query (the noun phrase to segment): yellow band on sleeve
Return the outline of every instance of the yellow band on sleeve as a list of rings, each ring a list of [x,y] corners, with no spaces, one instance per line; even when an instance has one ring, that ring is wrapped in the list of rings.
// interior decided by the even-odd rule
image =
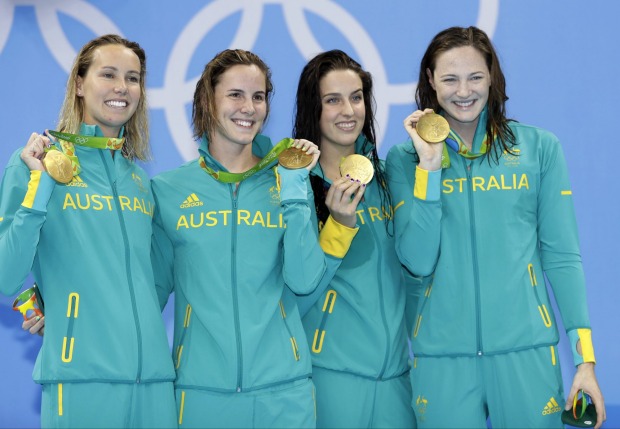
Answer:
[[[414,197],[422,200],[426,200],[427,196],[428,182],[428,171],[423,169],[416,166],[415,175],[414,193]]]
[[[578,328],[567,331],[567,335],[570,341],[575,367],[585,362],[589,362],[596,363],[593,348],[591,333],[591,329],[587,328]],[[579,354],[578,344],[581,352]]]
[[[584,362],[595,362],[595,359],[591,334],[591,329],[579,329],[577,330],[580,341],[583,359]]]
[[[330,214],[319,235],[319,243],[322,249],[327,254],[339,258],[344,258],[349,249],[353,239],[357,233],[359,229],[358,227],[352,228],[342,225],[335,221]]]
[[[39,185],[41,177],[42,171],[38,170],[32,170],[30,173],[30,180],[28,184],[27,192],[21,205],[28,208],[33,208],[34,203],[36,195]]]
[[[415,174],[414,193],[415,198],[426,201],[439,201],[440,199],[441,174],[442,170],[426,170],[416,166]]]

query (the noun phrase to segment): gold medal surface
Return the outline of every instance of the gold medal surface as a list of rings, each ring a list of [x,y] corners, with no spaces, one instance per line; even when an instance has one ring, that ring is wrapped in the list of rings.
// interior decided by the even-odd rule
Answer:
[[[46,152],[42,162],[46,170],[51,177],[58,182],[63,183],[68,183],[72,181],[73,177],[72,163],[68,156],[58,150],[51,150]]]
[[[416,125],[416,130],[421,138],[430,143],[438,143],[444,141],[449,134],[450,130],[449,124],[445,118],[438,114],[434,113],[427,113],[420,118]]]
[[[298,148],[290,147],[279,154],[278,159],[279,163],[283,166],[290,169],[297,169],[302,168],[307,166],[311,163],[313,159],[313,155],[310,155]]]
[[[352,179],[359,180],[362,184],[367,184],[372,180],[374,173],[374,169],[372,163],[367,157],[357,154],[352,154],[343,159],[340,165],[340,170],[341,176],[345,176],[348,174]]]

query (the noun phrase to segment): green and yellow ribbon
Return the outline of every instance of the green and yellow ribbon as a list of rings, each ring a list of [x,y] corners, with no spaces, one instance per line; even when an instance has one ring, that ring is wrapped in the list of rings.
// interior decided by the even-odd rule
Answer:
[[[253,168],[241,173],[232,173],[224,171],[216,171],[207,165],[204,156],[199,157],[199,164],[202,169],[215,179],[224,183],[238,183],[248,178],[269,166],[273,161],[277,159],[280,153],[291,147],[294,140],[291,138],[286,138],[278,142]]]
[[[448,146],[459,155],[469,159],[475,159],[487,153],[492,143],[492,140],[487,138],[487,135],[484,136],[479,153],[471,152],[463,142],[462,140],[454,131],[450,130],[449,134],[445,141],[442,158],[442,168],[450,168],[450,160],[447,148]]]
[[[80,163],[75,151],[74,145],[76,145],[98,149],[120,150],[125,142],[125,138],[114,138],[94,136],[87,136],[60,132],[52,130],[48,130],[48,133],[59,141],[63,153],[68,156],[72,163],[73,175],[77,176],[81,171]]]

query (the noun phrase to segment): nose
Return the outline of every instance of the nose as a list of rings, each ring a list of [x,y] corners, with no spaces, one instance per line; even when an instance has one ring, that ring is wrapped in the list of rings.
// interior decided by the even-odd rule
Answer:
[[[354,111],[353,106],[349,100],[344,100],[343,104],[342,111],[341,113],[345,116],[352,116],[354,115]]]
[[[456,94],[458,96],[464,98],[468,97],[471,93],[471,91],[469,83],[467,80],[464,80],[459,82]]]
[[[126,94],[128,90],[127,86],[124,80],[121,79],[116,83],[115,88],[115,92],[122,94]]]
[[[253,100],[250,99],[246,99],[241,107],[241,112],[248,115],[253,115],[255,112],[254,103],[253,105]]]

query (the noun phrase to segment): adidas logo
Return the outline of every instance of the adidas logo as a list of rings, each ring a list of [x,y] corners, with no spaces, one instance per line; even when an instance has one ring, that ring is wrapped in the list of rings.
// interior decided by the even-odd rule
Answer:
[[[75,176],[72,181],[66,184],[66,186],[71,187],[76,187],[87,188],[88,186],[79,176]]]
[[[198,196],[194,193],[193,193],[188,196],[180,206],[180,208],[187,208],[194,207],[203,206],[203,202],[199,200]]]
[[[551,397],[549,401],[544,408],[542,412],[542,415],[547,415],[559,412],[561,411],[561,408],[557,402],[554,398],[555,397]]]

